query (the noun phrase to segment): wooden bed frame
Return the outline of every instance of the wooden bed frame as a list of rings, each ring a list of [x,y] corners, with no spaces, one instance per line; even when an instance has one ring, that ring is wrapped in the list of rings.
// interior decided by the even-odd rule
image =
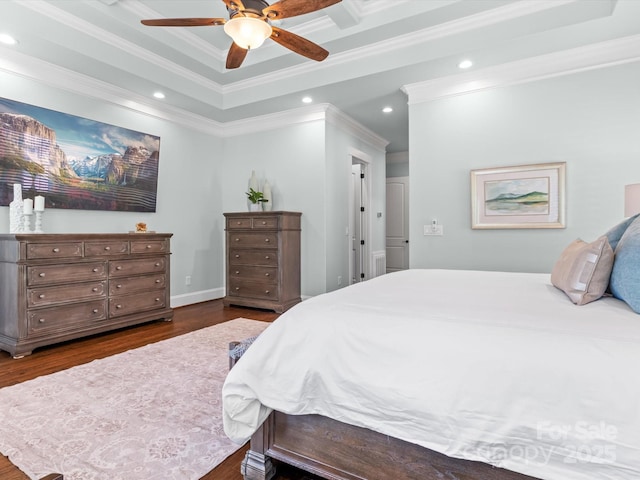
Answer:
[[[275,476],[276,470],[273,459],[331,480],[387,480],[391,479],[450,480],[538,480],[533,477],[494,467],[484,463],[452,458],[429,449],[366,429],[349,425],[318,415],[289,415],[279,412],[273,412],[258,431],[252,436],[250,447],[242,463],[242,473],[245,480],[269,480]]]

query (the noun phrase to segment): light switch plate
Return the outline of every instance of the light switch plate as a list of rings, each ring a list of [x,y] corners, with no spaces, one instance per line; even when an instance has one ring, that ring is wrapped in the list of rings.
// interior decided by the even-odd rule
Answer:
[[[432,225],[424,225],[424,235],[427,236],[443,236],[443,226],[438,224],[439,225],[435,225],[431,224]]]

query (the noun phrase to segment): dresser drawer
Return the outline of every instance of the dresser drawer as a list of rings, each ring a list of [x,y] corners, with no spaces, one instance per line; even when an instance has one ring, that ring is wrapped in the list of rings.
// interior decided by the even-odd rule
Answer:
[[[251,266],[232,266],[229,270],[229,276],[231,279],[254,280],[272,285],[276,283],[277,279],[277,267]]]
[[[109,317],[112,318],[145,311],[163,308],[165,307],[165,290],[162,289],[151,292],[147,292],[119,297],[109,299]]]
[[[157,275],[150,275],[138,277],[122,278],[111,280],[109,284],[109,296],[115,296],[144,291],[148,291],[165,288],[166,278],[164,274],[159,274]],[[148,294],[153,296],[153,293]]]
[[[243,232],[241,233],[237,232],[229,233],[229,246],[232,248],[262,248],[277,247],[278,241],[277,233],[263,233]]]
[[[228,292],[229,296],[248,297],[253,298],[278,300],[278,285],[260,281],[252,281],[239,279],[231,277],[229,280],[229,287]]]
[[[278,254],[277,250],[271,250],[249,251],[241,249],[232,249],[229,253],[229,265],[253,265],[274,266],[278,266]]]
[[[252,228],[252,217],[226,217],[226,229],[229,230],[244,229],[244,230]]]
[[[59,243],[28,243],[26,251],[26,255],[28,259],[43,259],[66,258],[83,257],[83,242],[61,242]]]
[[[137,241],[131,241],[131,254],[148,253],[165,253],[169,251],[169,246],[168,242],[164,241],[158,241],[152,240],[148,241],[140,240],[142,241],[135,240]]]
[[[107,267],[105,262],[92,262],[85,263],[37,266],[32,266],[27,268],[27,285],[32,286],[45,285],[59,283],[65,283],[103,279],[107,277]]]
[[[157,257],[153,258],[149,258],[128,260],[113,260],[109,262],[109,276],[111,277],[128,276],[138,274],[164,272],[167,261],[165,257]]]
[[[257,217],[252,218],[252,227],[257,230],[262,229],[277,229],[278,225],[278,217],[274,216],[263,216]]]
[[[127,254],[129,253],[129,242],[125,241],[103,241],[99,242],[85,242],[85,256],[103,256]]]
[[[31,335],[50,333],[57,331],[73,330],[82,325],[90,325],[95,322],[107,319],[106,300],[100,300],[77,304],[59,306],[34,310],[29,310],[27,316],[28,334]]]
[[[50,305],[60,303],[66,303],[79,300],[83,300],[94,299],[106,296],[106,281],[102,281],[69,285],[64,285],[52,287],[42,287],[29,289],[27,293],[27,308]]]

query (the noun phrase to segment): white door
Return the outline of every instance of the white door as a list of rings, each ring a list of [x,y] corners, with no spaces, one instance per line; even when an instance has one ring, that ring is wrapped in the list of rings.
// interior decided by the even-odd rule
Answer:
[[[409,224],[408,220],[409,216],[409,177],[397,177],[393,178],[387,178],[386,187],[386,272],[388,273],[409,268]]]

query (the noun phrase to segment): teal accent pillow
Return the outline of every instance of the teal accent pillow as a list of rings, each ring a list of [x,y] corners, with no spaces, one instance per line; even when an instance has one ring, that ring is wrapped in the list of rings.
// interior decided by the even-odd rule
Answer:
[[[618,243],[623,235],[627,229],[640,214],[637,214],[621,222],[610,229],[604,234],[607,238],[612,249],[615,251]]]
[[[617,244],[615,251],[614,263],[610,280],[610,289],[613,296],[626,302],[635,312],[640,313],[640,219],[636,216],[634,221],[628,226]]]

